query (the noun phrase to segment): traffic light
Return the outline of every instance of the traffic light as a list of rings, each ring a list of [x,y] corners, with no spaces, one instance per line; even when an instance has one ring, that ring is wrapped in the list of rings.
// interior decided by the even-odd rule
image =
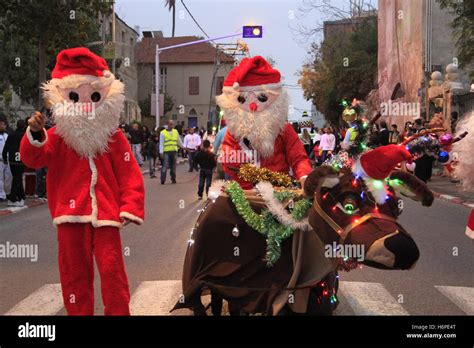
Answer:
[[[243,38],[262,38],[263,34],[263,27],[261,26],[244,26],[243,29]]]

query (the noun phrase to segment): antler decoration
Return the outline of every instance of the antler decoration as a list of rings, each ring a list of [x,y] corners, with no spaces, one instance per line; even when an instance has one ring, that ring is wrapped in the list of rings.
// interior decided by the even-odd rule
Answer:
[[[444,128],[432,128],[430,129],[426,129],[414,134],[408,138],[403,141],[400,145],[405,145],[416,139],[421,136],[423,136],[427,134],[440,132],[444,132],[447,130]]]

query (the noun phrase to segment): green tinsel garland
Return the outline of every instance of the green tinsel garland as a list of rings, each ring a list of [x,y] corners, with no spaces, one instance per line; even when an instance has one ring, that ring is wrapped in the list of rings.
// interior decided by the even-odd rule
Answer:
[[[244,192],[237,182],[231,181],[226,188],[226,193],[229,194],[231,200],[236,208],[238,213],[251,228],[266,236],[267,249],[265,257],[268,266],[272,266],[278,260],[281,255],[281,243],[293,234],[295,229],[291,227],[280,224],[268,209],[263,209],[261,214],[257,214],[252,208],[246,197]],[[301,220],[306,214],[308,210],[312,205],[311,201],[307,199],[302,199],[294,203],[291,215],[295,220]],[[293,192],[285,191],[281,191],[276,195],[277,199],[284,197],[288,198],[294,196]]]

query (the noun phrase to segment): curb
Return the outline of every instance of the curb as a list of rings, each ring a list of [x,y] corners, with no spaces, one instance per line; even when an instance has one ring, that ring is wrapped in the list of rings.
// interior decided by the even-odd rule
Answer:
[[[11,207],[3,208],[5,209],[0,208],[0,217],[1,217],[17,213],[26,209],[46,204],[48,203],[43,201],[37,200],[35,200],[30,203],[22,207]],[[186,162],[187,162],[187,158],[183,158],[185,159],[179,159],[177,160],[177,164],[182,164]],[[141,171],[142,175],[148,174],[149,170],[147,169],[143,171]]]
[[[48,203],[43,201],[37,200],[35,200],[30,203],[26,204],[22,207],[8,207],[4,209],[0,209],[0,217],[9,215],[17,213],[26,209],[38,206],[47,204]]]
[[[443,194],[438,192],[432,191],[435,198],[456,204],[459,204],[471,209],[474,209],[474,202],[470,201],[466,201],[465,199],[446,194]]]

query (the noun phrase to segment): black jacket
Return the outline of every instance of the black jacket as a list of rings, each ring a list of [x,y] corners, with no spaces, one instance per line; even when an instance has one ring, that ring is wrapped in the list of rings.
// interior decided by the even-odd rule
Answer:
[[[25,133],[25,129],[16,129],[7,139],[2,153],[2,157],[4,162],[15,163],[21,163],[20,154],[19,156],[20,150],[20,144],[23,137]]]

